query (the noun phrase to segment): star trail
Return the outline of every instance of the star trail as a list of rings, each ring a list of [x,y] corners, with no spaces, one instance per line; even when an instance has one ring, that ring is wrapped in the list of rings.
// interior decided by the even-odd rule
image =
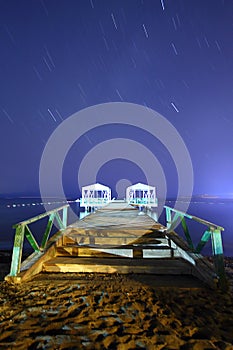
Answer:
[[[39,165],[43,150],[51,134],[62,122],[78,111],[97,104],[113,102],[129,102],[146,106],[155,110],[170,121],[182,137],[190,153],[194,171],[194,194],[206,193],[226,195],[233,192],[233,161],[232,157],[233,141],[233,44],[233,2],[221,0],[117,0],[67,0],[0,0],[0,86],[1,160],[0,195],[23,194],[39,194]],[[144,142],[158,158],[168,176],[169,190],[172,195],[173,177],[169,177],[170,161],[164,150],[138,130],[111,126],[92,130],[84,136],[66,162],[64,172],[64,183],[69,194],[73,195],[77,193],[76,179],[78,164],[90,148],[106,139],[106,132],[111,137],[121,137],[128,132]],[[138,171],[123,163],[117,182],[121,177],[134,179],[131,173]],[[111,178],[111,171],[104,176]]]

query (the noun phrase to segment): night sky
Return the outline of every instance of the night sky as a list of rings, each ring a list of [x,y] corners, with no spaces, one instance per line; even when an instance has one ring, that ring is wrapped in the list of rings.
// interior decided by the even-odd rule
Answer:
[[[63,121],[84,108],[99,104],[113,102],[129,102],[152,108],[172,123],[183,139],[191,156],[194,173],[194,194],[233,195],[233,5],[233,0],[128,0],[0,0],[0,137],[1,152],[0,187],[0,196],[13,195],[39,195],[39,177],[40,159],[49,137]],[[130,138],[146,146],[157,157],[166,176],[168,195],[173,196],[177,191],[177,176],[173,161],[164,146],[154,139],[144,130],[126,126],[109,124],[89,131],[73,144],[64,162],[63,183],[65,193],[69,196],[78,196],[77,175],[80,163],[87,152],[100,143],[112,138]],[[123,159],[113,159],[105,163],[98,172],[97,180],[114,188],[121,179],[127,179],[131,182],[145,181],[145,175],[136,163]],[[48,179],[52,194],[56,195],[56,188],[52,188],[53,176],[50,172]]]

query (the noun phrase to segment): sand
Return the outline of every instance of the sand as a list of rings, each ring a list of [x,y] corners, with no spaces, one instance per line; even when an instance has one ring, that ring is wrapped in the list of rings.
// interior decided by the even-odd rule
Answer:
[[[231,290],[227,293],[206,288],[196,288],[158,287],[158,283],[153,283],[153,276],[142,276],[114,274],[110,275],[90,274],[41,274],[29,282],[18,285],[10,285],[5,282],[0,282],[0,349],[116,349],[120,350],[139,349],[233,349],[233,295]],[[228,266],[228,277],[232,272],[232,266]]]

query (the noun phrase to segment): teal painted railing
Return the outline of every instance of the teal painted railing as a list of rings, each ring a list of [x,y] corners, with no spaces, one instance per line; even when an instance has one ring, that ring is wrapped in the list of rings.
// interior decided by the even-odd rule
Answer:
[[[109,203],[110,201],[109,199],[105,198],[80,198],[80,206],[92,206],[105,205]]]
[[[157,199],[149,198],[133,198],[129,200],[129,203],[132,204],[144,206],[144,205],[147,206],[157,207],[158,205],[158,201]]]
[[[167,206],[164,206],[166,213],[166,222],[167,231],[173,231],[176,226],[181,222],[184,233],[189,247],[193,253],[199,254],[202,250],[206,243],[211,239],[212,247],[212,252],[215,269],[217,276],[218,274],[220,287],[226,288],[226,277],[225,270],[223,249],[222,238],[222,231],[224,231],[224,228],[220,226],[192,215],[183,212]],[[186,219],[193,220],[207,227],[204,231],[199,242],[195,248],[190,234]]]
[[[35,252],[43,252],[46,248],[49,236],[53,225],[55,220],[56,220],[58,226],[61,231],[67,227],[67,217],[69,204],[64,206],[60,207],[37,216],[24,221],[18,223],[13,226],[15,229],[15,234],[11,265],[10,276],[16,276],[20,271],[24,240],[26,236],[26,238]],[[48,216],[48,222],[41,241],[40,246],[37,242],[30,229],[28,225],[37,221]],[[62,211],[62,219],[58,212]]]

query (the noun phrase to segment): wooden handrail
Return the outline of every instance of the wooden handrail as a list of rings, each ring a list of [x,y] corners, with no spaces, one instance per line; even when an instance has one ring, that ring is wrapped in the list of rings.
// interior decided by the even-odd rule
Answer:
[[[165,210],[167,208],[171,211],[176,212],[174,213],[179,213],[182,217],[186,217],[190,219],[194,220],[200,223],[209,227],[212,227],[218,229],[222,231],[224,231],[224,228],[218,225],[208,221],[192,215],[186,213],[176,209],[166,206],[164,206]]]
[[[39,253],[45,250],[47,245],[48,239],[55,219],[61,231],[67,227],[67,217],[68,209],[69,205],[65,205],[60,207],[39,215],[29,219],[25,220],[14,225],[13,228],[15,228],[15,234],[11,265],[10,276],[16,276],[20,272],[22,255],[24,240],[25,236],[32,247],[34,251]],[[30,229],[28,225],[41,219],[47,217],[48,217],[48,221],[40,246],[37,242]],[[62,220],[59,214],[62,209]]]
[[[65,208],[68,208],[69,207],[68,203],[67,205],[62,206],[58,208],[54,209],[50,211],[48,211],[44,213],[29,219],[25,220],[13,225],[13,228],[15,228],[20,225],[26,225],[32,223],[41,219],[45,217],[50,215],[56,211],[56,212],[60,211]]]
[[[211,239],[212,245],[212,253],[214,261],[215,271],[219,279],[219,284],[222,289],[227,289],[227,284],[225,270],[223,250],[222,238],[221,234],[224,229],[223,227],[208,221],[170,207],[164,206],[166,213],[166,222],[167,231],[173,231],[175,227],[179,224],[179,220],[182,224],[183,230],[189,247],[193,253],[199,254],[207,242]],[[195,221],[207,227],[195,249],[185,218]],[[171,216],[173,212],[173,217]]]

